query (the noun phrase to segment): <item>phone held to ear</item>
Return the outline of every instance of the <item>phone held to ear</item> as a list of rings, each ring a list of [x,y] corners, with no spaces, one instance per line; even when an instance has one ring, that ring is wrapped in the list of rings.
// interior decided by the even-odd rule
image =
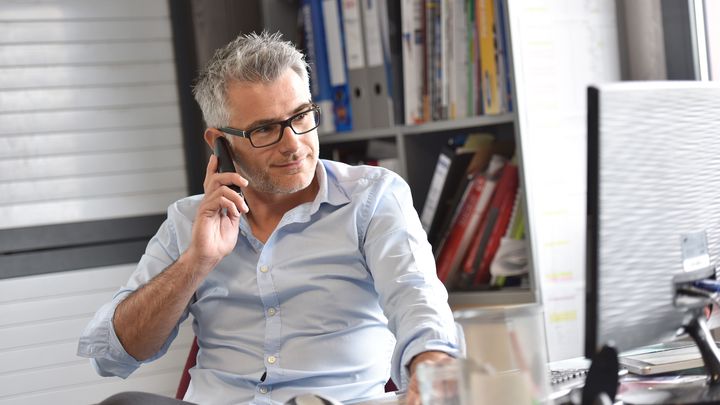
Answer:
[[[218,159],[218,173],[232,172],[236,172],[233,162],[229,146],[226,139],[223,136],[216,138],[214,145],[214,153]],[[239,194],[240,196],[244,198],[241,188],[234,184],[230,184],[228,187]]]

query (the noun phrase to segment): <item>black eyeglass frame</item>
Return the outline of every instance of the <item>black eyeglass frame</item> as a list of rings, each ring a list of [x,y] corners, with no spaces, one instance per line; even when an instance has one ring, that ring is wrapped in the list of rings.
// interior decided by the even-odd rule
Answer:
[[[242,130],[230,127],[219,127],[218,130],[222,132],[230,135],[242,137],[248,139],[253,147],[258,148],[268,147],[280,142],[284,134],[285,128],[289,127],[295,135],[300,135],[308,133],[318,128],[320,124],[321,108],[317,105],[311,102],[311,107],[295,114],[285,120],[272,122],[257,126],[248,130]],[[256,146],[251,137],[252,132],[271,125],[277,125],[278,123],[281,127],[278,137],[274,142],[260,146]],[[314,127],[305,131],[297,132],[291,123],[298,117],[311,112],[317,112],[317,117],[316,122]]]

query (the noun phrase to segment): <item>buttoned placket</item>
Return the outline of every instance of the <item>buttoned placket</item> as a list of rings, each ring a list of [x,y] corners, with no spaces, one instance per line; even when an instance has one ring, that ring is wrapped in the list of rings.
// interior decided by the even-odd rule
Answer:
[[[281,326],[280,305],[272,277],[272,252],[275,245],[275,241],[282,232],[282,228],[286,225],[296,222],[301,218],[309,216],[310,204],[303,204],[303,206],[297,207],[284,215],[277,227],[264,244],[257,240],[254,236],[243,231],[243,235],[260,254],[257,266],[257,282],[258,288],[265,313],[265,343],[264,347],[265,365],[265,378],[258,384],[257,389],[260,394],[265,395],[269,393],[272,385],[274,370],[279,367],[280,357],[279,351],[282,343],[280,334]],[[250,226],[246,223],[242,225]]]
[[[274,247],[275,235],[275,231],[268,239],[260,252],[260,256],[257,266],[257,284],[263,306],[265,318],[264,359],[266,377],[264,381],[259,384],[258,391],[261,395],[269,393],[272,385],[273,379],[280,362],[279,351],[282,344],[280,332],[281,330],[281,318],[279,314],[280,303],[279,303],[275,285],[273,281],[272,255],[272,251]]]

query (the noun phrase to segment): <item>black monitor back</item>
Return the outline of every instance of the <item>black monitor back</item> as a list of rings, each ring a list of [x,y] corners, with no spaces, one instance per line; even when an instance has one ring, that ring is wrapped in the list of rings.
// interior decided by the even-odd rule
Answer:
[[[586,325],[585,351],[588,358],[604,344],[611,343],[620,351],[671,339],[682,326],[687,313],[673,305],[675,290],[673,278],[683,274],[683,255],[680,242],[685,234],[706,234],[709,263],[716,263],[720,252],[720,83],[704,82],[667,82],[623,82],[591,87],[588,91],[588,136]]]

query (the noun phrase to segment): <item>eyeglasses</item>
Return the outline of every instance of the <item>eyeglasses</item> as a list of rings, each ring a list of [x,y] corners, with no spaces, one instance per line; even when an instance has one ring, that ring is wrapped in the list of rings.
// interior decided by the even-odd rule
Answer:
[[[295,134],[299,135],[307,133],[317,128],[320,122],[320,107],[312,103],[311,108],[298,113],[283,121],[272,122],[244,131],[239,129],[228,127],[222,127],[217,129],[227,134],[247,138],[253,147],[260,148],[270,146],[279,142],[283,136],[285,128],[289,127]]]

